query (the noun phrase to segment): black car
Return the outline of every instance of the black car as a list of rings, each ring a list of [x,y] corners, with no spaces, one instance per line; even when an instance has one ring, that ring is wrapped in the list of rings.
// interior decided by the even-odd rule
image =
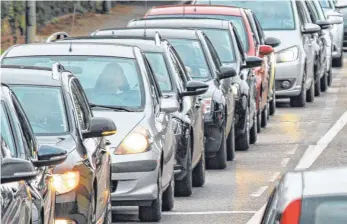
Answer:
[[[165,39],[167,39],[174,47],[178,53],[186,67],[186,70],[190,73],[190,77],[194,80],[206,82],[209,86],[208,91],[202,95],[202,107],[204,114],[204,131],[206,139],[205,142],[205,155],[207,159],[206,163],[208,168],[223,169],[227,166],[227,153],[232,159],[234,156],[234,144],[227,144],[227,140],[234,143],[233,133],[231,128],[233,123],[234,117],[235,97],[232,91],[230,78],[236,75],[235,70],[231,67],[223,66],[211,42],[203,32],[198,30],[163,28],[156,28],[152,27],[147,29],[139,28],[110,29],[96,31],[93,35],[142,36],[154,37],[157,32]]]
[[[173,46],[167,41],[161,39],[158,32],[154,38],[150,38],[135,36],[98,36],[76,37],[67,38],[59,42],[67,41],[70,42],[103,42],[128,45],[132,46],[135,45],[142,50],[152,69],[164,97],[173,97],[177,99],[180,105],[180,109],[172,115],[178,124],[175,128],[175,133],[177,145],[176,153],[175,178],[175,196],[190,196],[192,193],[192,187],[200,187],[204,185],[205,181],[204,135],[204,127],[201,98],[197,93],[204,94],[208,89],[208,85],[200,81],[193,81],[186,71],[184,64]],[[188,95],[189,89],[199,89],[199,91],[193,91]]]
[[[51,146],[43,145],[39,146],[33,133],[32,129],[25,113],[19,101],[11,89],[6,85],[2,83],[0,92],[1,102],[1,128],[0,132],[1,148],[0,158],[1,162],[1,183],[0,188],[1,218],[1,223],[16,224],[25,224],[29,223],[48,224],[54,222],[54,218],[56,191],[52,184],[52,166],[62,163],[67,157],[67,152],[63,149]]]
[[[227,119],[227,123],[226,130],[228,134],[230,129],[235,132],[236,148],[240,150],[247,150],[250,143],[255,143],[257,139],[257,131],[256,84],[256,80],[253,69],[249,69],[261,65],[262,59],[255,57],[245,57],[245,52],[242,46],[242,42],[236,29],[230,21],[215,19],[202,19],[199,17],[190,16],[185,19],[182,18],[164,17],[146,19],[134,20],[127,25],[131,27],[166,27],[178,29],[187,28],[194,28],[202,30],[213,45],[224,67],[229,66],[235,69],[237,75],[231,78],[229,83],[224,81],[223,85],[230,85],[237,89],[236,96],[235,114],[235,123]],[[224,91],[231,90],[231,86],[224,88]],[[233,145],[229,137],[228,145]]]
[[[107,149],[107,143],[104,137],[115,134],[117,128],[110,119],[93,117],[87,99],[78,79],[58,63],[53,63],[52,68],[15,65],[1,65],[2,81],[8,84],[16,94],[28,117],[39,144],[48,144],[66,149],[68,153],[67,160],[53,168],[53,185],[56,190],[55,212],[54,220],[64,220],[68,223],[111,223],[110,188],[110,155]],[[25,64],[26,60],[17,59],[21,62]]]

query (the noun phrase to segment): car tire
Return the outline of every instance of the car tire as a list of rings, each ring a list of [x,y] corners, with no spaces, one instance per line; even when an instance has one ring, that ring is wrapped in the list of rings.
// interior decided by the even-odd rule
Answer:
[[[305,85],[306,75],[304,72],[303,77],[304,77],[303,79],[301,91],[299,95],[290,98],[290,103],[291,107],[305,107],[306,105],[306,93],[307,93]]]
[[[227,161],[233,161],[235,157],[235,122],[232,122],[231,129],[228,136],[227,141]]]
[[[193,187],[202,187],[205,183],[206,168],[205,159],[205,152],[203,148],[202,153],[202,154],[199,162],[195,168],[193,170],[193,174],[192,178],[193,182]]]
[[[91,195],[91,196],[89,208],[89,216],[88,221],[89,219],[88,223],[95,223],[96,221],[96,219],[95,202],[96,198],[95,191],[94,186],[90,195]]]
[[[257,120],[258,115],[256,116],[254,116],[254,120],[252,128],[250,130],[250,144],[254,144],[257,140],[257,136],[258,130],[257,132],[258,126],[258,118]]]
[[[165,211],[171,211],[174,207],[174,190],[175,188],[174,173],[172,179],[170,182],[170,184],[163,194],[162,205],[162,210]]]
[[[218,151],[215,156],[211,158],[207,158],[207,168],[212,169],[225,169],[227,165],[227,155],[225,131],[225,127],[224,126],[222,133],[222,137],[220,146]]]
[[[249,149],[250,143],[250,110],[248,106],[246,109],[245,115],[246,117],[246,128],[245,132],[238,137],[236,141],[236,150],[243,151],[245,151]]]
[[[328,86],[331,86],[332,84],[332,72],[331,67],[328,72]]]
[[[271,116],[275,115],[276,111],[276,97],[275,90],[273,90],[273,94],[272,101],[271,99],[269,106],[270,104],[269,109],[269,115],[273,115]]]
[[[107,207],[107,212],[106,212],[103,224],[112,224],[112,209],[111,198],[109,194],[109,197]]]
[[[261,126],[262,128],[266,128],[267,127],[268,115],[268,104],[266,104],[264,109],[263,110],[261,114]]]
[[[257,133],[260,133],[261,131],[261,123],[262,119],[261,112],[257,112]]]
[[[314,92],[315,92],[315,86],[312,81],[311,86],[307,92],[306,95],[306,101],[308,102],[312,102],[310,103],[314,102],[315,96]]]
[[[158,178],[157,184],[158,188],[158,192],[157,197],[155,200],[153,200],[151,205],[149,206],[140,206],[139,209],[139,218],[141,222],[158,222],[161,220],[162,212],[162,180],[161,167],[159,167]]]
[[[192,145],[191,142],[191,138],[189,135],[188,139],[187,148],[187,162],[186,167],[187,171],[186,175],[183,179],[175,181],[175,196],[182,197],[187,197],[191,195],[192,193],[193,184],[192,181],[192,162],[191,149]]]
[[[315,85],[314,90],[315,88],[314,95],[316,96],[320,96],[321,94],[321,79],[318,77],[315,83]]]
[[[339,68],[343,66],[343,51],[341,51],[341,56],[338,58],[333,58],[332,63],[333,67],[339,67]]]
[[[325,72],[325,73],[321,79],[320,84],[320,88],[322,92],[325,92],[327,90],[328,86],[328,74],[329,76],[328,72]]]

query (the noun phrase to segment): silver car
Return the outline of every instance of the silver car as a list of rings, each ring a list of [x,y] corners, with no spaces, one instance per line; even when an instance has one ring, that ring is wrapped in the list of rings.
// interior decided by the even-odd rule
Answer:
[[[72,71],[79,79],[87,95],[95,116],[111,118],[117,125],[117,134],[108,138],[112,162],[111,189],[111,196],[112,206],[122,205],[127,206],[139,206],[139,217],[141,221],[155,222],[160,220],[162,208],[166,210],[172,210],[174,203],[174,167],[176,144],[174,133],[175,125],[170,113],[176,112],[179,106],[177,100],[173,98],[163,98],[151,68],[138,47],[96,43],[74,43],[65,42],[59,43],[20,45],[7,52],[1,59],[8,64],[15,64],[17,59],[26,58],[26,66],[49,66],[58,61],[68,70]]]
[[[331,30],[331,31],[333,35],[333,51],[332,55],[333,59],[333,66],[340,67],[344,66],[343,65],[343,45],[344,31],[343,16],[338,10],[335,6],[334,1],[332,0],[320,0],[321,5],[329,22],[332,24],[334,24]]]

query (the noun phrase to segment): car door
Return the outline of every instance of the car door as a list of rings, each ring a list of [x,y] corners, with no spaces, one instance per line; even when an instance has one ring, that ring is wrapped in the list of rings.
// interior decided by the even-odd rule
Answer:
[[[102,138],[93,138],[83,139],[81,133],[80,136],[84,147],[87,153],[87,155],[91,164],[91,168],[94,172],[94,175],[97,186],[96,191],[94,188],[96,204],[95,211],[97,220],[102,217],[103,214],[107,207],[107,198],[109,195],[105,194],[105,191],[110,189],[110,160],[109,155],[106,150],[104,142]],[[82,133],[88,130],[92,113],[90,109],[88,101],[84,93],[82,86],[77,78],[71,78],[69,82],[70,93],[74,103],[74,109],[77,116],[79,132]]]
[[[314,40],[312,34],[300,34],[302,35],[303,43],[304,50],[306,54],[306,67],[307,71],[306,86],[308,86],[314,79],[314,49],[313,44]],[[303,29],[303,27],[306,23],[310,23],[310,20],[308,16],[304,5],[302,1],[295,1],[297,8],[299,20],[301,26],[299,30],[300,33]]]
[[[158,142],[163,154],[162,181],[163,188],[169,184],[173,177],[174,160],[175,152],[175,137],[173,128],[173,124],[171,119],[171,115],[163,112],[160,109],[160,102],[162,95],[159,86],[157,82],[153,71],[146,57],[144,56],[144,60],[149,81],[149,85],[151,93],[151,99],[153,106],[154,115],[155,119],[154,120],[157,133],[158,137]]]

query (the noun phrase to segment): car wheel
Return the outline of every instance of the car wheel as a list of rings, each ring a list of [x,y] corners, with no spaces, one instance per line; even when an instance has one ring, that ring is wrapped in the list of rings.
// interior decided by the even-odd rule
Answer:
[[[253,120],[254,118],[254,120],[252,128],[250,130],[250,144],[254,144],[257,140],[257,136],[258,130],[257,132],[258,126],[258,118],[257,120],[258,115],[256,116],[254,116]]]
[[[158,190],[157,198],[154,200],[153,200],[151,205],[149,206],[140,206],[139,209],[139,218],[141,222],[158,222],[161,220],[162,210],[162,180],[161,167],[159,167],[158,178],[157,184]]]
[[[187,150],[187,162],[186,167],[187,171],[186,175],[183,179],[175,181],[175,196],[187,197],[191,195],[192,193],[192,186],[193,188],[192,181],[192,166],[191,146],[192,148],[191,141],[191,136],[188,137]]]
[[[321,79],[320,85],[321,84],[320,88],[322,92],[325,92],[327,90],[328,86],[328,74],[329,76],[328,72],[325,72],[325,73]]]
[[[313,88],[315,88],[314,95],[316,96],[320,96],[321,94],[321,79],[318,77],[315,83],[315,87]]]
[[[314,95],[315,90],[314,90],[315,88],[315,86],[312,81],[310,89],[307,91],[307,95],[306,100],[308,102],[314,102],[315,94]]]
[[[293,107],[305,107],[306,105],[306,89],[305,85],[306,75],[304,71],[303,78],[303,79],[301,91],[299,95],[290,98],[290,105]]]
[[[222,137],[220,147],[218,151],[215,156],[211,158],[207,158],[207,167],[210,169],[225,169],[227,165],[227,156],[225,131],[225,127],[224,126],[222,133]]]
[[[228,136],[227,141],[227,161],[231,161],[234,160],[235,156],[235,122],[232,122],[231,129]]]
[[[269,113],[270,115],[274,115],[276,112],[276,97],[275,90],[273,90],[273,96],[271,101],[270,102]]]
[[[109,194],[109,197],[108,202],[107,209],[104,220],[103,224],[112,224],[112,209],[111,198]]]
[[[246,110],[245,114],[246,118],[246,123],[245,132],[238,137],[236,143],[236,149],[241,151],[245,151],[249,149],[250,143],[250,114],[249,107],[247,107]]]
[[[261,123],[262,119],[261,112],[257,112],[257,117],[256,115],[257,119],[257,133],[260,133],[261,131]]]
[[[175,188],[174,173],[173,176],[169,186],[165,191],[163,194],[163,201],[162,210],[165,211],[171,211],[173,209],[174,205],[174,190]]]
[[[266,104],[264,109],[263,110],[261,114],[261,127],[264,128],[267,126],[268,116],[268,104]]]
[[[88,223],[95,223],[96,221],[96,210],[95,201],[96,197],[95,193],[95,189],[93,187],[91,194],[91,196],[89,208],[89,219]]]
[[[342,54],[343,50],[341,53],[341,56],[338,58],[333,58],[332,63],[333,67],[342,67],[343,65],[343,52]]]
[[[328,86],[331,86],[332,84],[332,74],[331,67],[328,72]]]
[[[205,165],[205,155],[204,150],[206,149],[202,149],[202,154],[199,162],[195,168],[194,167],[193,174],[193,187],[202,187],[205,183],[206,168]]]

